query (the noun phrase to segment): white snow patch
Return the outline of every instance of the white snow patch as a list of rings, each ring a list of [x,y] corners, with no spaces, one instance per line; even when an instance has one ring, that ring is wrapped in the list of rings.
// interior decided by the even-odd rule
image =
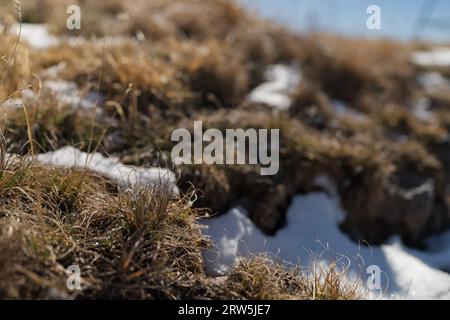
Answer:
[[[80,90],[75,82],[59,80],[48,80],[43,82],[43,90],[48,90],[55,95],[57,100],[74,108],[80,108],[88,110],[102,104],[104,99],[102,95],[92,91],[85,93]],[[20,92],[20,96],[16,98],[12,98],[5,101],[4,106],[11,108],[21,108],[23,104],[37,99],[36,93],[30,89],[25,89]],[[96,110],[100,113],[101,109]]]
[[[103,97],[96,93],[91,91],[85,95],[79,90],[75,82],[59,80],[48,80],[43,83],[43,88],[49,90],[55,94],[58,100],[71,106],[75,108],[80,107],[84,109],[92,109],[103,101]]]
[[[27,88],[28,89],[24,89],[20,92],[21,96],[16,98],[11,98],[5,101],[1,106],[5,106],[7,108],[22,108],[23,104],[34,99],[35,98],[35,94],[31,89]]]
[[[70,46],[75,48],[85,44],[89,44],[99,48],[105,48],[123,45],[126,44],[133,44],[141,42],[137,39],[123,36],[109,36],[99,37],[95,36],[88,38],[81,36],[74,36],[69,38],[64,38],[65,43],[66,43]]]
[[[61,62],[48,68],[44,70],[40,73],[40,76],[46,78],[56,78],[59,74],[62,71],[68,66],[67,62]]]
[[[418,82],[421,86],[423,88],[428,92],[432,92],[438,90],[449,90],[450,88],[450,80],[444,77],[441,73],[437,72],[428,72],[420,75],[419,75],[417,80]]]
[[[358,110],[351,108],[346,102],[339,100],[333,99],[335,100],[331,100],[330,104],[333,110],[338,117],[348,116],[351,117],[356,120],[366,120],[367,116],[363,113],[358,111]]]
[[[22,23],[21,27],[20,38],[22,40],[29,44],[32,47],[36,49],[46,49],[50,47],[58,45],[59,41],[57,37],[53,36],[48,32],[48,27],[44,24],[32,24]],[[16,23],[11,29],[12,32],[17,35],[19,34],[20,26]]]
[[[337,201],[324,193],[313,193],[306,195],[297,195],[287,213],[287,226],[274,236],[263,235],[250,220],[243,209],[235,208],[223,216],[207,219],[202,222],[207,226],[205,233],[210,236],[216,246],[214,250],[204,251],[204,257],[207,273],[216,276],[224,275],[238,262],[239,256],[260,253],[268,253],[274,255],[289,265],[298,264],[310,269],[315,263],[328,263],[332,261],[349,261],[349,276],[354,277],[361,276],[367,280],[366,268],[371,265],[377,265],[382,271],[382,292],[371,292],[371,298],[379,297],[395,299],[450,299],[450,275],[442,271],[450,266],[450,234],[430,239],[430,250],[423,252],[405,247],[398,238],[394,238],[389,242],[379,247],[366,247],[353,242],[339,229],[336,218],[345,214]]]
[[[450,67],[450,48],[440,47],[439,48],[435,48],[429,51],[417,51],[413,53],[412,60],[416,65],[424,67]]]
[[[290,96],[300,83],[302,77],[300,72],[297,67],[278,64],[279,65],[272,65],[268,67],[265,73],[265,78],[266,82],[257,87],[249,94],[248,98],[249,102],[266,104],[277,109],[284,110],[289,108],[292,102]]]
[[[429,98],[423,97],[418,99],[412,107],[412,110],[415,116],[419,119],[425,121],[431,121],[436,120],[436,118],[435,114],[431,111],[431,102]]]
[[[88,170],[111,180],[115,182],[123,188],[133,188],[138,186],[153,187],[160,185],[165,186],[175,194],[179,193],[176,183],[176,178],[173,172],[167,169],[159,168],[147,168],[143,167],[127,166],[121,163],[118,159],[113,157],[107,158],[99,153],[86,153],[72,147],[68,146],[53,152],[37,155],[36,160],[44,164],[53,166],[82,169]]]

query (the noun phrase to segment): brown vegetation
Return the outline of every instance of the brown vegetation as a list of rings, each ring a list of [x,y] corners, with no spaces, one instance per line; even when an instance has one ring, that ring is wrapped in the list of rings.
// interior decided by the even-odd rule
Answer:
[[[22,14],[24,22],[44,22],[63,37],[84,36],[46,50],[34,50],[21,42],[15,51],[16,38],[4,31],[0,36],[0,76],[1,128],[5,135],[0,163],[0,251],[0,296],[10,298],[38,298],[67,297],[65,268],[75,262],[83,266],[84,291],[75,298],[131,298],[332,299],[360,298],[361,294],[336,270],[326,270],[313,280],[300,271],[288,271],[263,257],[244,260],[224,279],[211,279],[204,274],[201,250],[209,245],[196,221],[206,213],[223,214],[236,202],[247,207],[254,222],[267,234],[274,234],[284,223],[286,209],[295,193],[314,191],[314,177],[326,173],[335,183],[348,216],[341,228],[356,240],[365,240],[372,244],[380,243],[393,234],[400,234],[408,244],[419,246],[424,235],[442,231],[450,226],[446,183],[450,182],[450,158],[448,139],[450,127],[449,100],[445,95],[431,95],[438,121],[419,119],[408,107],[418,96],[425,95],[415,82],[418,71],[408,60],[413,46],[385,41],[354,39],[318,34],[300,37],[248,14],[234,2],[224,0],[140,1],[80,1],[86,15],[81,33],[69,34],[62,19],[67,0],[23,1]],[[68,145],[74,145],[85,151],[97,150],[118,157],[126,164],[172,166],[170,134],[175,127],[191,128],[193,120],[203,120],[205,128],[279,128],[281,134],[280,173],[273,177],[261,177],[256,166],[175,166],[183,196],[174,200],[159,189],[121,193],[111,182],[84,172],[49,168],[26,159],[31,153],[49,151]],[[305,78],[293,96],[291,110],[275,112],[269,107],[248,103],[245,98],[249,91],[260,82],[267,65],[286,61],[299,63]],[[45,86],[48,79],[76,82],[82,93],[98,92],[105,98],[94,111],[75,108],[60,100]],[[429,182],[433,182],[434,192],[426,204],[404,201],[401,192]],[[337,98],[365,116],[364,120],[337,116],[331,102]],[[6,97],[23,98],[22,89],[29,86],[36,98],[19,107],[6,107]],[[0,5],[3,21],[11,21],[15,7],[4,1]],[[62,66],[56,74],[49,76],[45,71],[54,66]],[[23,155],[12,159],[5,151]]]

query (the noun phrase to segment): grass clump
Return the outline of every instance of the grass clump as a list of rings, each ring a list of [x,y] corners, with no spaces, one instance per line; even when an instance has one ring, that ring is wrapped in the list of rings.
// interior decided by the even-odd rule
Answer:
[[[347,279],[344,273],[340,272],[334,267],[321,267],[317,266],[309,275],[304,270],[297,268],[290,272],[286,271],[285,267],[263,255],[244,259],[232,270],[228,278],[224,282],[224,286],[228,289],[224,294],[227,299],[234,299],[281,300],[353,300],[362,299],[365,294],[357,282],[352,282]]]
[[[2,114],[1,119],[0,126],[5,133],[9,151],[15,153],[24,154],[32,150],[42,152],[51,151],[67,145],[75,145],[84,150],[89,144],[89,139],[99,139],[101,135],[102,131],[98,124],[94,124],[94,132],[93,136],[89,135],[92,124],[92,112],[81,109],[77,109],[60,101],[52,94],[48,92],[44,92],[38,100],[32,100],[21,107],[17,107],[8,109]]]
[[[403,101],[411,94],[414,72],[414,68],[408,63],[408,56],[410,48],[386,40],[382,41],[377,41],[357,39],[348,39],[340,37],[318,34],[310,37],[305,40],[304,50],[300,52],[299,58],[303,65],[307,76],[312,82],[317,84],[333,98],[339,99],[350,103],[360,110],[366,111],[372,109],[375,101],[381,102],[392,101]]]
[[[225,279],[212,279],[205,275],[201,252],[209,246],[208,240],[202,235],[201,226],[197,221],[201,213],[193,209],[191,201],[186,197],[174,199],[164,188],[130,190],[119,194],[110,182],[86,172],[42,166],[29,160],[21,162],[8,162],[4,156],[1,163],[0,244],[3,254],[0,259],[0,296],[9,299],[27,298],[60,299],[70,298],[83,299],[191,299],[212,298],[253,299],[356,298],[352,291],[341,291],[338,287],[344,283],[327,280],[312,296],[311,289],[315,285],[297,272],[287,271],[281,266],[259,258],[246,259]],[[83,291],[69,291],[66,286],[67,279],[66,268],[72,265],[80,265]],[[325,289],[328,285],[337,287]]]

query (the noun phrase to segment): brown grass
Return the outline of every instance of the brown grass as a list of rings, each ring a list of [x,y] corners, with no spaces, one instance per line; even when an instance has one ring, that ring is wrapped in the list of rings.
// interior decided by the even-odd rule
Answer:
[[[333,98],[341,99],[350,103],[355,107],[366,111],[375,107],[375,102],[381,103],[388,101],[402,101],[412,93],[411,83],[413,82],[414,69],[408,62],[409,47],[388,41],[375,41],[359,39],[348,39],[336,36],[318,34],[312,36],[306,40],[305,49],[301,52],[299,57],[304,66],[306,74],[310,80],[317,84]]]
[[[450,125],[446,94],[430,96],[438,121],[421,121],[406,107],[422,93],[415,83],[418,70],[408,62],[412,46],[385,41],[353,39],[321,34],[306,36],[296,35],[245,12],[235,1],[217,0],[148,1],[144,0],[73,1],[83,6],[83,30],[73,33],[64,29],[66,0],[23,1],[22,16],[24,22],[45,22],[58,34],[68,38],[81,35],[85,37],[47,50],[35,50],[22,43],[14,50],[17,38],[1,33],[0,74],[6,74],[0,86],[0,102],[8,97],[21,98],[21,88],[29,86],[38,97],[20,108],[2,108],[0,128],[5,135],[0,162],[0,249],[4,253],[0,259],[0,296],[7,298],[49,298],[53,297],[167,299],[190,298],[274,299],[348,299],[361,297],[343,275],[332,268],[307,277],[304,270],[289,271],[264,257],[245,259],[224,279],[211,279],[204,274],[201,250],[209,245],[196,221],[206,212],[224,214],[232,204],[241,203],[249,209],[251,219],[267,234],[273,234],[283,225],[287,207],[295,193],[314,191],[313,180],[318,174],[325,174],[335,181],[349,220],[341,227],[356,239],[377,243],[403,230],[386,218],[386,183],[395,171],[405,169],[434,179],[443,218],[449,215],[441,176],[449,177],[447,155],[434,149],[449,135]],[[169,198],[162,190],[139,190],[118,194],[117,186],[91,174],[42,166],[27,159],[31,151],[48,151],[72,144],[85,151],[91,146],[128,164],[172,167],[170,134],[174,128],[191,127],[194,120],[204,120],[204,128],[277,128],[281,130],[280,173],[273,177],[260,177],[257,166],[185,166],[173,168],[180,177],[179,185],[185,195],[178,199]],[[245,97],[252,88],[261,83],[263,72],[270,63],[298,62],[305,78],[294,96],[291,110],[274,113],[272,109],[247,103]],[[59,64],[64,66],[54,79],[76,82],[82,92],[99,91],[105,98],[101,116],[63,104],[42,86],[48,78],[42,71]],[[74,262],[81,265],[85,290],[79,293],[67,292],[65,268]],[[368,116],[362,123],[350,117],[337,118],[330,105],[331,99],[341,99]],[[13,1],[2,1],[0,18],[10,26],[15,21]],[[23,156],[8,159],[6,150]],[[121,36],[114,40],[103,36]]]
[[[227,299],[235,299],[282,300],[353,300],[364,298],[364,293],[357,281],[351,282],[346,279],[345,272],[340,272],[334,267],[327,268],[318,266],[309,276],[302,270],[298,268],[291,272],[286,272],[283,266],[271,260],[264,256],[257,256],[250,259],[244,259],[239,264],[230,274],[223,284],[227,292],[222,292]]]
[[[0,259],[0,295],[4,298],[61,298],[96,299],[101,298],[170,299],[219,298],[247,299],[312,298],[347,299],[359,297],[355,291],[339,288],[346,283],[344,278],[326,278],[312,295],[311,288],[315,285],[297,272],[286,271],[283,267],[258,258],[243,261],[224,282],[208,278],[204,273],[201,251],[209,246],[208,242],[201,232],[201,226],[197,222],[201,212],[193,210],[188,198],[174,199],[162,189],[140,189],[118,194],[115,187],[101,178],[79,171],[55,169],[41,166],[26,159],[9,159],[3,151],[1,162],[0,182],[1,186],[0,247],[4,253]],[[66,286],[66,268],[72,264],[80,265],[82,273],[82,291],[70,292]]]

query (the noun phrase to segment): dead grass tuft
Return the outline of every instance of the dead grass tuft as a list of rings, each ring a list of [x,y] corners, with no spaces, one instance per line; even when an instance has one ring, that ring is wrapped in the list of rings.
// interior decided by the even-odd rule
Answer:
[[[375,101],[404,101],[412,92],[411,82],[413,83],[414,70],[408,61],[409,48],[390,41],[377,41],[354,39],[347,39],[335,36],[316,34],[307,39],[299,56],[308,78],[319,85],[330,96],[350,103],[362,110],[372,109]]]
[[[267,257],[263,255],[253,257],[249,259],[242,259],[238,265],[224,282],[224,284],[228,291],[224,294],[227,299],[232,299],[283,300],[355,300],[363,298],[363,294],[358,283],[349,282],[344,273],[340,273],[335,267],[317,267],[309,276],[305,271],[298,268],[288,272],[282,265],[275,262]]]
[[[12,299],[60,298],[95,299],[101,298],[144,299],[169,299],[228,298],[238,299],[319,298],[339,299],[356,297],[352,292],[326,286],[342,286],[344,278],[339,281],[328,279],[319,287],[297,272],[288,272],[282,266],[258,258],[246,260],[224,281],[208,278],[204,273],[201,251],[210,245],[201,232],[201,226],[197,222],[200,213],[192,209],[189,198],[174,199],[162,188],[132,190],[118,194],[109,182],[85,172],[44,167],[32,162],[8,162],[3,152],[0,180],[2,196],[0,203],[0,247],[4,253],[0,259],[0,296]],[[67,279],[66,268],[72,265],[80,265],[83,291],[71,292],[66,288]],[[312,287],[316,292],[311,296]]]

